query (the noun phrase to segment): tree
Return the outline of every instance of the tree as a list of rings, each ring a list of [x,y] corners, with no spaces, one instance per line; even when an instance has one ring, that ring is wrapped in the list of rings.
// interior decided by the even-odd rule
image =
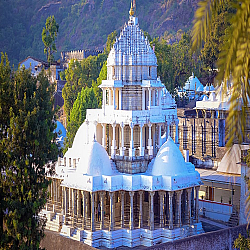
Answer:
[[[46,178],[45,168],[45,164],[51,165],[52,162],[56,160],[58,151],[57,147],[55,143],[56,136],[53,132],[55,128],[53,106],[53,92],[44,71],[36,77],[32,76],[30,71],[23,68],[14,73],[10,68],[7,57],[2,55],[0,67],[0,110],[1,114],[0,135],[0,150],[1,154],[0,161],[1,172],[0,173],[1,204],[0,211],[1,217],[0,232],[0,249],[39,249],[40,240],[44,235],[45,220],[38,217],[39,212],[45,204],[48,195],[47,190],[49,182]],[[8,82],[11,87],[6,87]],[[8,104],[6,102],[10,100]]]
[[[78,93],[78,97],[74,103],[72,110],[70,114],[70,120],[67,126],[67,134],[65,146],[64,150],[64,154],[67,151],[68,147],[71,147],[76,133],[78,129],[84,121],[86,117],[86,110],[92,108],[98,108],[98,104],[97,99],[94,92],[92,88],[87,87],[82,89],[80,93]]]
[[[42,35],[42,40],[44,44],[44,53],[46,56],[48,63],[50,63],[54,60],[53,53],[57,51],[55,43],[55,39],[56,39],[59,28],[58,22],[57,24],[54,16],[49,16],[46,20],[45,27],[43,28]]]
[[[231,145],[236,137],[240,144],[245,136],[246,118],[246,111],[249,103],[250,91],[249,81],[250,79],[250,72],[249,68],[250,62],[250,48],[249,35],[250,13],[250,0],[234,0],[220,1],[220,0],[204,1],[204,0],[199,3],[199,7],[196,12],[192,34],[193,48],[194,50],[201,47],[204,40],[206,40],[211,29],[212,19],[212,15],[214,14],[226,3],[235,8],[235,14],[228,13],[227,18],[229,25],[222,37],[223,42],[220,46],[220,50],[217,62],[219,72],[217,79],[220,85],[226,90],[228,82],[232,82],[230,105],[229,114],[227,119],[228,131],[228,145]]]

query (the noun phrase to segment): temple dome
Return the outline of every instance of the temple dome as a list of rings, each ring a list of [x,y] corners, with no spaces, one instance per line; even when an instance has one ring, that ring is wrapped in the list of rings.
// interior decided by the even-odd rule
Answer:
[[[188,171],[186,164],[182,155],[179,149],[174,142],[171,137],[168,137],[168,139],[161,147],[155,159],[152,169],[152,175],[173,176],[181,175],[185,175],[189,172]]]
[[[105,149],[94,139],[94,141],[82,147],[82,152],[80,160],[76,171],[79,173],[85,174],[93,176],[109,175],[113,175],[113,173],[109,157]]]
[[[196,76],[195,77],[193,72],[192,74],[188,79],[185,84],[184,88],[185,90],[194,91],[199,91],[204,88],[203,87],[203,86],[199,80]]]

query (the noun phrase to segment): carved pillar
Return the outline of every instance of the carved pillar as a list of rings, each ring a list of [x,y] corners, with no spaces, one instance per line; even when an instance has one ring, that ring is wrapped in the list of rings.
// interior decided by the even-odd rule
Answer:
[[[179,121],[176,121],[175,124],[176,129],[175,138],[175,143],[178,144],[179,144],[178,131],[178,127]]]
[[[124,149],[125,151],[124,144],[124,126],[123,122],[120,124],[121,128],[121,143],[120,156],[124,156]]]
[[[169,229],[172,230],[173,228],[173,205],[172,200],[174,192],[172,191],[171,191],[167,194],[169,194]]]
[[[106,124],[102,123],[102,132],[103,130],[102,135],[103,133],[102,141],[102,145],[105,149],[106,147]]]
[[[161,133],[161,126],[163,125],[159,124],[158,127],[158,142],[159,148],[160,148],[162,144]]]
[[[121,227],[124,228],[124,197],[125,191],[121,191]]]
[[[170,135],[169,126],[170,126],[167,122],[166,125],[166,142],[167,140]]]
[[[122,88],[120,88],[119,93],[119,109],[122,110]]]
[[[75,191],[72,187],[71,191],[72,189],[72,225],[74,228],[75,214]]]
[[[113,103],[114,109],[116,109],[115,98],[116,100],[115,95],[115,88],[113,88]]]
[[[133,130],[134,124],[132,123],[130,124],[131,132],[131,139],[130,143],[129,156],[133,157],[135,154],[134,146],[133,135]]]
[[[61,200],[62,208],[62,214],[66,213],[65,212],[65,195],[64,197],[65,192],[64,191],[65,187],[62,187],[62,197],[61,195],[62,202]]]
[[[147,149],[148,147],[148,153],[151,157],[153,154],[153,150],[152,141],[151,132],[152,124],[149,122],[148,126],[149,130],[149,134],[148,145]]]
[[[177,223],[179,228],[181,225],[181,197],[183,190],[178,190],[177,192],[176,190],[177,196],[177,206],[178,210],[177,215],[178,213],[178,218]]]
[[[153,200],[155,192],[153,191],[148,193],[150,194],[150,230],[154,230],[154,198]]]
[[[116,124],[114,123],[112,124],[113,130],[113,137],[111,151],[111,158],[115,159],[114,158],[116,153],[116,147],[115,132]]]
[[[140,205],[138,206],[140,206],[139,215],[139,228],[143,228],[143,216],[142,212],[143,214],[142,201],[143,195],[143,191],[139,191],[139,195],[140,199],[139,197],[140,201]]]
[[[133,201],[134,191],[130,191],[129,193],[130,197],[130,230],[133,230],[134,229],[133,216]]]
[[[82,203],[83,209],[82,224],[82,228],[84,231],[85,227],[86,215],[86,196],[84,191],[81,191],[82,197]]]
[[[144,156],[144,152],[143,141],[143,124],[140,124],[140,147],[139,148],[140,152],[140,156]]]
[[[148,108],[150,111],[151,107],[151,88],[148,88],[149,94],[149,101]]]
[[[110,231],[113,231],[114,227],[114,212],[115,214],[114,203],[113,199],[114,197],[114,192],[109,192],[110,200]]]
[[[77,223],[78,221],[79,216],[80,218],[81,208],[81,203],[80,194],[80,190],[77,190]]]
[[[164,223],[163,210],[163,201],[164,193],[166,192],[162,191],[159,191],[160,203],[160,227],[163,228],[164,227]]]
[[[65,215],[64,218],[64,223],[66,226],[66,222],[68,211],[68,194],[67,189],[68,188],[64,187],[64,196],[65,198],[64,203],[65,201],[64,208],[65,206],[64,215]]]
[[[105,192],[100,192],[100,199],[101,197],[100,201],[101,205],[100,203],[101,207],[101,230],[105,229],[104,228],[104,200]]]
[[[95,193],[93,192],[90,193],[91,197],[91,231],[95,231]]]
[[[199,191],[200,187],[198,186],[196,187],[195,188],[196,195],[195,206],[195,213],[196,221],[198,224],[199,220]]]
[[[145,90],[146,89],[142,88],[142,110],[145,110],[146,109],[145,104]]]
[[[190,188],[185,190],[187,190],[187,207],[188,211],[187,215],[188,219],[188,224],[191,224],[191,193],[192,189]]]

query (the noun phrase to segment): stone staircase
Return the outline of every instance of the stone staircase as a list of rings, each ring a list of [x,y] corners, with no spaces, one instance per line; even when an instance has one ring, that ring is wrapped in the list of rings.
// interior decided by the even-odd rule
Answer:
[[[239,223],[239,216],[237,211],[235,210],[233,210],[233,211],[227,224],[228,224],[229,227],[234,227],[238,225]]]
[[[47,215],[46,229],[57,232],[60,232],[62,227],[63,215],[59,214],[54,214],[54,216],[50,219]]]

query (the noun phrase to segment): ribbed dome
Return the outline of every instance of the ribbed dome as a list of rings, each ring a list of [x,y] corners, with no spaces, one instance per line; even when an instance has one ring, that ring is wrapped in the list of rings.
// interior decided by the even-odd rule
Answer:
[[[82,147],[82,152],[80,157],[80,161],[79,163],[76,171],[83,174],[87,174],[92,176],[109,175],[113,175],[113,173],[109,157],[106,151],[98,142],[94,140],[93,142]]]
[[[179,149],[174,142],[171,137],[168,137],[168,139],[161,147],[155,159],[154,164],[152,170],[152,175],[172,176],[181,175],[186,175],[188,172],[188,168],[187,170],[186,164],[182,155]]]
[[[186,82],[184,88],[185,89],[191,91],[191,90],[193,91],[203,89],[203,86],[199,80],[196,76],[195,77],[193,72],[192,74]]]

